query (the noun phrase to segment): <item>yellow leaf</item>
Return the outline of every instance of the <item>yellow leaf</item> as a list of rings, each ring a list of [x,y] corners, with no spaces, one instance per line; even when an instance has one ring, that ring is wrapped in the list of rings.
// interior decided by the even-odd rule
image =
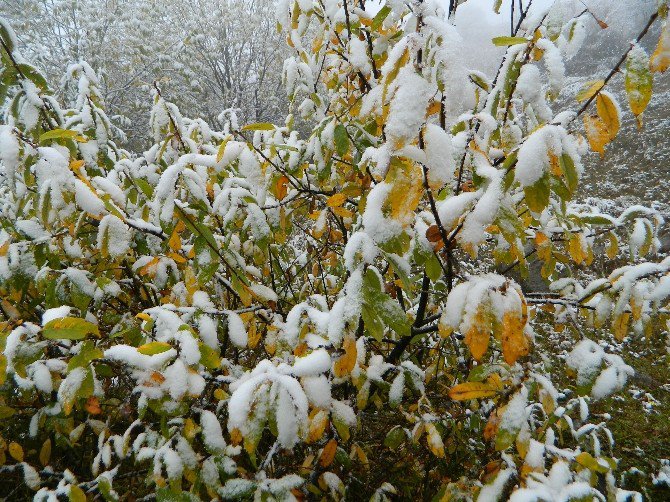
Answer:
[[[41,464],[46,467],[49,463],[50,458],[51,454],[51,439],[47,439],[43,444],[40,450],[39,459]]]
[[[164,352],[172,348],[171,344],[164,342],[155,341],[139,346],[137,349],[139,353],[150,356]]]
[[[69,164],[70,168],[78,174],[78,172],[83,165],[84,167],[84,160],[77,159],[73,159]]]
[[[70,502],[86,502],[87,500],[86,496],[83,490],[77,485],[70,485],[70,489],[69,496]]]
[[[338,207],[342,205],[346,200],[346,195],[342,193],[336,193],[328,198],[327,201],[327,206],[330,207]]]
[[[568,246],[568,250],[570,255],[576,264],[579,265],[585,261],[587,257],[586,242],[583,242],[584,238],[582,233],[578,234],[573,234],[569,239]]]
[[[427,423],[425,427],[427,438],[427,442],[430,449],[432,453],[436,456],[440,458],[445,458],[444,444],[442,439],[435,425],[431,423]]]
[[[231,442],[233,446],[237,446],[242,441],[243,437],[240,430],[237,428],[235,428],[230,432]]]
[[[354,444],[352,448],[353,452],[363,465],[364,468],[367,469],[369,468],[369,462],[368,458],[366,454],[363,450],[358,444]]]
[[[524,331],[524,324],[522,316],[520,312],[515,312],[509,311],[504,313],[503,317],[502,336],[502,348],[504,360],[507,364],[512,365],[521,357],[526,356],[529,352],[529,343]]]
[[[328,413],[324,410],[319,410],[311,419],[309,423],[309,428],[308,432],[307,443],[312,443],[318,441],[322,437],[329,422],[328,417]]]
[[[614,233],[610,232],[609,235],[609,243],[606,248],[606,254],[610,260],[614,259],[618,253],[618,239]]]
[[[177,263],[182,264],[187,262],[188,260],[182,255],[175,252],[170,252],[167,256],[172,259]]]
[[[449,397],[454,400],[460,401],[490,397],[494,396],[498,391],[498,387],[489,382],[464,382],[466,383],[459,384],[451,388],[448,393]]]
[[[484,307],[481,304],[478,308],[474,321],[466,333],[464,341],[469,348],[475,361],[480,361],[486,352],[490,341],[491,321],[489,316]]]
[[[248,347],[253,350],[258,344],[261,338],[261,334],[258,330],[256,321],[249,324],[248,335]]]
[[[585,101],[589,99],[599,91],[605,84],[604,80],[597,80],[595,81],[591,81],[586,83],[584,87],[580,90],[575,99],[579,102]]]
[[[182,242],[179,234],[180,230],[179,229],[179,225],[177,225],[173,231],[169,239],[168,244],[171,249],[176,252],[180,251],[182,247]]]
[[[391,160],[391,167],[385,180],[393,185],[388,194],[386,203],[390,209],[391,217],[402,222],[408,219],[417,207],[423,194],[423,174],[420,167],[413,162],[402,160],[396,158]]]
[[[329,466],[334,460],[337,449],[338,444],[335,439],[331,439],[322,450],[319,460],[320,465],[325,468]]]
[[[618,107],[611,96],[605,93],[602,93],[597,96],[596,103],[598,115],[601,118],[605,125],[609,134],[610,141],[615,138],[620,128],[620,119]]]
[[[650,59],[650,68],[652,72],[665,72],[670,66],[670,35],[667,21],[664,26],[655,50]]]
[[[8,240],[1,245],[0,246],[0,257],[6,256],[7,253],[9,248],[9,240]]]
[[[438,113],[441,111],[441,103],[438,101],[432,101],[429,105],[427,109],[426,114],[428,116]]]
[[[18,462],[23,462],[24,456],[23,448],[17,443],[12,441],[9,445],[8,449],[10,456]]]
[[[612,330],[615,337],[620,343],[625,337],[628,331],[628,326],[631,315],[631,313],[623,312],[615,317],[612,322]]]
[[[357,349],[355,339],[349,336],[344,339],[343,344],[344,354],[334,362],[334,373],[336,377],[340,378],[349,374],[353,369],[355,365],[357,356]]]
[[[333,207],[332,210],[334,214],[343,218],[352,218],[354,214],[354,213],[342,207]]]
[[[610,135],[606,125],[599,116],[585,115],[584,118],[584,122],[585,130],[589,144],[592,150],[600,154],[601,158],[603,158],[605,153],[604,148],[610,139]]]

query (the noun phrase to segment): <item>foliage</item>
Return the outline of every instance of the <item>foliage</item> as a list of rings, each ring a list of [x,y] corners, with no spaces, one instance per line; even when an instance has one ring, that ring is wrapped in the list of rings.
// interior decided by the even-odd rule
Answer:
[[[658,249],[659,213],[637,205],[615,217],[575,201],[584,157],[589,149],[603,156],[620,129],[622,111],[607,87],[618,69],[623,69],[632,112],[640,119],[652,90],[653,73],[667,69],[666,4],[662,4],[638,36],[638,43],[654,22],[664,23],[661,41],[650,58],[634,43],[611,74],[580,91],[577,111],[554,112],[551,100],[563,90],[565,57],[578,51],[581,15],[562,15],[548,6],[528,6],[509,36],[491,41],[506,51],[495,80],[470,70],[458,55],[461,42],[452,23],[456,3],[390,1],[373,16],[355,2],[280,1],[278,19],[293,56],[284,62],[283,76],[293,112],[313,126],[307,138],[298,133],[292,113],[283,124],[257,122],[240,125],[233,116],[217,131],[204,120],[186,118],[155,83],[149,127],[154,144],[140,155],[116,146],[95,71],[83,61],[67,71],[78,92],[70,109],[60,105],[42,74],[21,57],[15,35],[6,21],[0,22],[2,68],[0,93],[6,104],[0,138],[2,169],[0,235],[0,415],[13,420],[0,439],[0,476],[20,475],[39,501],[55,497],[116,499],[148,493],[160,500],[352,498],[365,494],[375,500],[422,495],[440,500],[635,500],[638,495],[617,487],[615,446],[605,420],[589,413],[590,404],[622,389],[634,370],[596,338],[604,327],[618,339],[652,333],[655,318],[665,319],[670,286],[670,259],[646,261]],[[540,324],[548,315],[557,332],[567,325],[595,327],[568,347],[564,365],[557,366],[539,349]],[[367,473],[402,451],[406,458],[400,487],[386,479],[370,484]],[[536,254],[549,287],[542,295],[524,291],[511,275],[528,275],[528,260]],[[590,279],[589,267],[598,255],[629,262],[602,278]],[[566,370],[570,385],[555,385]]]

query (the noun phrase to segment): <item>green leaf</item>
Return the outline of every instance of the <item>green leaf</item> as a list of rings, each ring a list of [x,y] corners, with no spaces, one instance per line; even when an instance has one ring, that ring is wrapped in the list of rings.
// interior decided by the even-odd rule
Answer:
[[[382,24],[391,11],[393,9],[387,5],[383,6],[374,17],[370,27],[372,31],[376,31]]]
[[[385,325],[390,328],[397,334],[401,336],[409,335],[411,326],[409,320],[397,301],[393,300],[390,296],[381,290],[381,283],[377,275],[372,268],[368,268],[364,277],[362,291],[364,304],[368,306]]]
[[[364,303],[362,306],[362,311],[361,313],[366,333],[371,336],[380,343],[383,337],[384,326],[372,307]]]
[[[78,141],[86,141],[86,139],[80,135],[77,131],[72,130],[58,129],[54,129],[44,133],[40,135],[39,140],[40,143],[44,143],[48,140],[59,139],[75,139]]]
[[[251,123],[253,124],[248,124],[243,127],[242,130],[263,130],[267,131],[276,129],[274,125],[270,123]]]
[[[103,354],[102,350],[98,349],[91,340],[86,340],[83,344],[78,354],[74,355],[70,360],[68,364],[68,373],[78,367],[84,367],[89,365],[92,360],[102,358]]]
[[[590,215],[584,215],[580,216],[581,221],[588,224],[593,225],[613,225],[614,223],[612,219],[605,216],[596,215],[592,214]]]
[[[549,176],[545,173],[536,183],[530,186],[524,187],[524,191],[526,202],[530,210],[539,214],[548,205],[550,197],[550,189]]]
[[[649,58],[645,51],[637,45],[630,53],[627,60],[625,79],[625,89],[628,96],[629,103],[631,110],[636,117],[643,113],[652,98],[653,78],[649,66]]]
[[[519,431],[512,431],[502,428],[498,430],[495,441],[495,449],[498,451],[502,451],[508,448],[513,445],[515,441]]]
[[[206,368],[210,370],[217,369],[220,365],[221,360],[220,359],[218,351],[200,342],[199,346],[201,355],[199,362],[201,364]]]
[[[341,157],[345,155],[349,149],[349,140],[347,134],[346,128],[342,124],[338,124],[335,128],[334,133],[334,138],[337,155]]]
[[[434,255],[436,254],[431,254],[429,258],[427,259],[425,267],[426,273],[429,278],[434,282],[440,279],[442,275],[442,268],[440,264],[439,259]]]
[[[571,194],[574,194],[577,188],[578,182],[579,177],[573,159],[569,155],[564,153],[559,159],[559,164],[563,171],[565,178],[567,186]]]
[[[522,37],[500,36],[492,39],[493,44],[496,46],[509,46],[519,44],[524,44],[528,42],[527,38]]]
[[[42,336],[47,339],[56,339],[79,340],[83,339],[89,335],[100,336],[98,326],[83,319],[71,317],[64,317],[47,322],[42,331]]]
[[[406,439],[406,435],[402,427],[398,426],[390,430],[386,436],[384,440],[384,445],[392,450],[396,450],[402,443]]]
[[[480,75],[473,73],[472,72],[469,76],[470,80],[476,85],[482,89],[487,92],[489,92],[490,88],[490,87],[489,83],[484,80]]]
[[[8,406],[2,405],[0,405],[0,419],[4,419],[9,418],[15,414],[15,409],[12,408]]]

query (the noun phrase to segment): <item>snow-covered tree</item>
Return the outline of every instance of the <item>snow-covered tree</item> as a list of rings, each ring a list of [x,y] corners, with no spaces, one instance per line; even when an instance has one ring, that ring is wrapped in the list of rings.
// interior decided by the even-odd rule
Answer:
[[[117,146],[97,71],[83,61],[70,66],[65,79],[76,92],[69,109],[58,101],[43,74],[23,57],[10,24],[0,21],[4,114],[0,131],[0,385],[0,417],[12,420],[0,437],[0,477],[22,478],[37,500],[150,497],[161,500],[345,498],[383,500],[436,496],[440,500],[640,500],[618,485],[616,452],[606,416],[590,414],[590,404],[621,390],[634,370],[602,340],[655,333],[664,319],[670,294],[670,258],[656,257],[661,214],[639,205],[612,216],[577,200],[585,155],[604,155],[619,131],[623,111],[610,89],[622,84],[641,127],[655,77],[670,66],[666,2],[653,11],[611,72],[587,84],[565,110],[553,101],[564,89],[564,60],[579,53],[587,9],[567,10],[564,2],[515,2],[509,34],[490,41],[505,53],[494,76],[471,69],[473,54],[453,25],[459,1],[388,1],[376,12],[353,0],[279,1],[277,20],[291,52],[281,72],[291,108],[283,123],[250,122],[229,111],[218,127],[171,102],[162,82],[153,83],[148,150],[135,154]],[[193,40],[198,65],[225,60],[208,53],[222,49],[214,33]],[[400,479],[367,477],[372,465],[387,473],[395,449],[408,459]],[[529,291],[520,285],[532,259],[539,260],[546,291]],[[560,355],[543,349],[543,338],[562,330],[575,330]],[[650,56],[638,43],[655,23],[663,26],[656,50]],[[301,135],[297,118],[311,130]]]
[[[7,3],[6,15],[17,31],[19,47],[23,55],[44,72],[46,78],[57,85],[53,91],[68,100],[73,94],[66,81],[59,85],[60,80],[69,65],[85,61],[98,73],[100,90],[113,123],[126,131],[129,146],[144,146],[147,138],[147,119],[151,107],[150,91],[155,80],[173,95],[176,104],[213,124],[220,124],[219,115],[228,109],[234,109],[243,121],[276,120],[285,113],[285,94],[281,85],[281,64],[288,51],[276,28],[274,3],[269,0],[170,1],[118,0],[13,0]]]

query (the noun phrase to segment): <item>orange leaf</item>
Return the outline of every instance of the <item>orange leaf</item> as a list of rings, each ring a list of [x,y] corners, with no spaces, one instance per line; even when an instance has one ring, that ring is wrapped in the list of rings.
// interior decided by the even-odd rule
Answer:
[[[320,465],[325,468],[329,466],[334,460],[337,449],[338,444],[335,439],[331,439],[322,450],[319,461]]]
[[[277,199],[281,201],[286,197],[288,191],[288,187],[289,179],[285,175],[281,175],[283,176],[279,177],[276,183],[276,189]]]
[[[89,414],[93,415],[97,415],[103,412],[100,406],[98,398],[94,396],[90,396],[87,400],[85,405],[85,409]]]
[[[520,312],[506,312],[503,316],[502,343],[503,356],[506,363],[512,365],[521,357],[526,356],[529,352],[529,343],[527,338],[524,333],[524,323]]]
[[[610,140],[610,134],[604,121],[598,116],[584,115],[584,124],[587,137],[590,146],[593,151],[599,153],[602,159],[604,156],[604,147]]]
[[[334,362],[334,373],[336,377],[340,378],[350,373],[353,369],[355,365],[357,356],[357,350],[356,343],[353,337],[347,336],[343,343],[344,354]]]
[[[473,323],[466,333],[464,341],[471,351],[473,357],[476,361],[480,361],[485,354],[488,348],[490,338],[491,326],[491,321],[488,314],[480,304]]]

